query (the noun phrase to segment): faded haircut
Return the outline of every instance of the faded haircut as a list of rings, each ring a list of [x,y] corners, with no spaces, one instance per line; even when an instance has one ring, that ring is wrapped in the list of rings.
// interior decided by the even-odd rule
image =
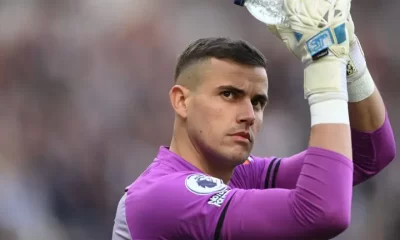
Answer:
[[[229,60],[242,65],[266,68],[266,60],[263,54],[253,46],[244,40],[234,40],[227,38],[220,37],[218,38],[201,38],[190,44],[182,53],[179,57],[175,70],[175,84],[179,77],[186,69],[195,64],[214,58],[221,60]]]

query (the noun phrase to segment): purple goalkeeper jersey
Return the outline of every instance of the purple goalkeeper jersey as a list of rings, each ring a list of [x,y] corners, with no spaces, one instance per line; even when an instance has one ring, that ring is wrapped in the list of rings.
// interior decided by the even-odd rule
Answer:
[[[395,144],[391,127],[387,117],[384,124],[380,129],[369,134],[352,130],[354,162],[350,161],[341,155],[324,149],[312,148],[293,156],[285,158],[262,158],[251,156],[245,164],[236,167],[231,179],[227,185],[221,180],[207,175],[165,147],[161,147],[157,156],[153,162],[132,185],[128,187],[118,206],[113,232],[113,240],[188,239],[265,239],[281,240],[300,239],[329,239],[342,232],[349,222],[352,191],[352,185],[357,184],[378,173],[394,158]]]

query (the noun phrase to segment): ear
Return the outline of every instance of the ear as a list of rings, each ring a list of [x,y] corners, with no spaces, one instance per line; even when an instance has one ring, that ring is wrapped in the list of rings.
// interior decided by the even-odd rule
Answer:
[[[190,94],[190,90],[180,85],[176,85],[171,88],[171,89],[169,93],[170,101],[172,106],[177,114],[181,117],[185,119],[187,116],[187,109],[188,99]]]

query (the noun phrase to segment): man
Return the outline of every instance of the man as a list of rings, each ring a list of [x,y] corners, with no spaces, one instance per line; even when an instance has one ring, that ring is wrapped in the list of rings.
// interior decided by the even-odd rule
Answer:
[[[154,161],[134,183],[128,187],[118,206],[113,233],[113,240],[128,239],[271,239],[275,240],[306,239],[329,239],[343,232],[349,226],[352,186],[360,183],[380,172],[395,156],[395,146],[392,130],[381,98],[369,74],[349,16],[350,4],[347,0],[338,0],[335,4],[321,0],[287,0],[285,8],[289,17],[291,27],[275,26],[269,27],[305,65],[304,86],[305,96],[310,104],[311,124],[309,147],[303,152],[287,158],[262,158],[249,155],[262,123],[263,113],[268,101],[267,92],[268,88],[265,59],[260,52],[245,42],[219,38],[200,39],[189,46],[180,57],[176,68],[175,83],[169,94],[172,106],[176,114],[172,141],[169,147],[162,147]],[[312,1],[319,3],[318,7],[310,8],[304,6]],[[314,22],[302,19],[308,15]],[[348,75],[346,79],[346,66],[348,61]]]

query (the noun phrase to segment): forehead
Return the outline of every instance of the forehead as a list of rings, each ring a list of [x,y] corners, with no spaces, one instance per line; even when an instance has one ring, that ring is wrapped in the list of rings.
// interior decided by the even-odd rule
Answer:
[[[212,88],[217,87],[223,85],[230,85],[235,86],[239,88],[259,92],[263,92],[267,93],[268,89],[268,79],[266,71],[264,67],[254,66],[248,66],[239,64],[232,61],[226,60],[221,60],[213,58],[209,62],[205,68],[203,74],[203,83],[204,87],[208,88]]]

